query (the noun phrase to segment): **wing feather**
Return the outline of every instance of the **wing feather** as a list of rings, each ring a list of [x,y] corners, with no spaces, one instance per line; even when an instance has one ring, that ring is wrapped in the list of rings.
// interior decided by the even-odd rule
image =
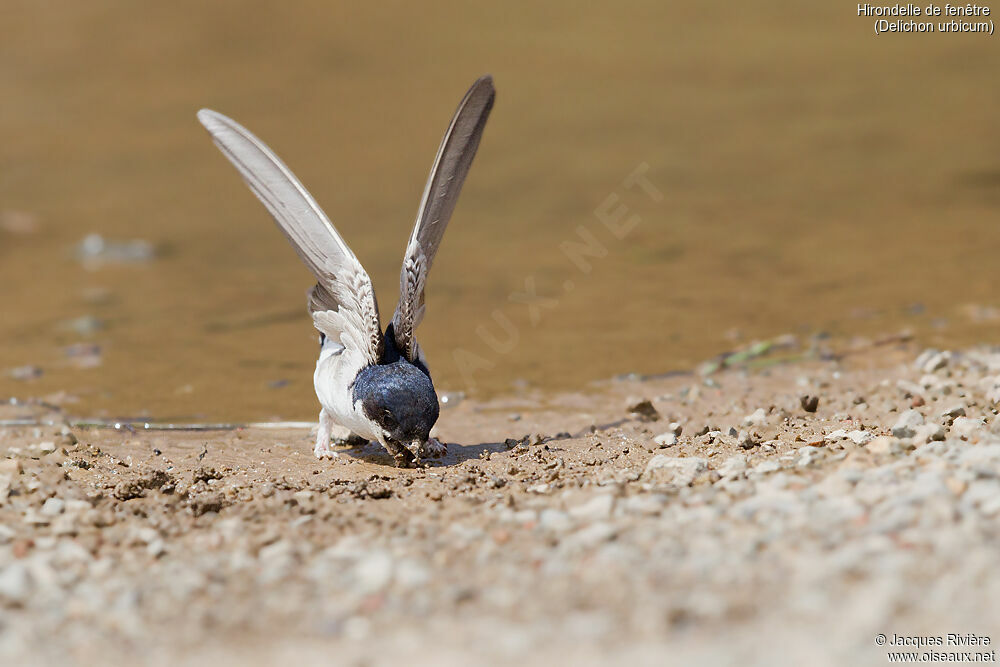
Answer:
[[[414,333],[424,314],[424,292],[427,276],[480,142],[486,122],[495,99],[492,77],[486,75],[477,80],[468,91],[456,111],[438,149],[423,195],[414,226],[404,257],[400,278],[400,299],[392,320],[393,330],[397,347],[411,361],[416,360],[417,348]]]
[[[360,351],[371,364],[377,363],[382,354],[383,344],[375,292],[368,274],[314,199],[287,167],[267,146],[242,126],[222,114],[203,108],[198,114],[199,119],[209,132],[217,146],[239,171],[246,183],[267,209],[318,282],[310,292],[309,307],[316,329],[349,348]]]

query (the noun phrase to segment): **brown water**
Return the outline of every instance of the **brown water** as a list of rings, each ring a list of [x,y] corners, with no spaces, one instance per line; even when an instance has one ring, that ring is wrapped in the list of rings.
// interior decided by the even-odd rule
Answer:
[[[310,379],[317,345],[303,306],[309,277],[261,207],[212,145],[193,115],[204,105],[233,116],[269,142],[310,188],[372,274],[386,318],[394,305],[399,263],[427,170],[449,116],[467,85],[482,72],[494,73],[499,101],[430,281],[427,316],[420,333],[439,388],[487,393],[506,390],[519,378],[544,387],[563,387],[621,372],[683,369],[734,345],[733,328],[747,340],[790,332],[883,333],[911,327],[922,341],[942,345],[997,339],[996,321],[970,316],[966,304],[997,306],[1000,200],[1000,55],[994,38],[977,34],[873,36],[872,20],[855,16],[854,5],[776,2],[627,3],[590,7],[574,3],[413,4],[346,6],[314,1],[246,9],[246,3],[10,2],[0,6],[0,344],[0,370],[34,364],[44,373],[30,382],[0,376],[0,396],[44,396],[67,391],[77,414],[150,415],[160,418],[309,418],[316,412]],[[78,242],[93,232],[115,241],[148,240],[158,249],[152,262],[85,267],[73,256]],[[581,226],[607,251],[584,272],[559,249]],[[622,204],[641,221],[619,240],[594,214]],[[527,282],[554,300],[535,313],[508,297]],[[661,201],[623,180],[641,166]],[[98,358],[66,356],[65,348],[82,342],[100,345]]]

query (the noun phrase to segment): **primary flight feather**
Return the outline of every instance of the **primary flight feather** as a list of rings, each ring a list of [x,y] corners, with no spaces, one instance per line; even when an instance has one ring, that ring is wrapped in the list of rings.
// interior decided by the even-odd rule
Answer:
[[[492,78],[484,75],[471,86],[456,111],[440,145],[427,182],[401,268],[399,304],[384,335],[381,328],[375,291],[366,271],[309,192],[272,151],[244,127],[223,115],[204,108],[197,116],[223,154],[231,161],[256,196],[260,199],[317,281],[308,301],[314,325],[321,333],[321,351],[314,375],[314,385],[321,407],[315,451],[317,456],[337,456],[331,447],[331,431],[337,423],[363,439],[379,441],[401,466],[444,451],[442,445],[429,436],[440,410],[428,367],[413,334],[424,314],[424,293],[427,276],[479,144],[495,97]]]

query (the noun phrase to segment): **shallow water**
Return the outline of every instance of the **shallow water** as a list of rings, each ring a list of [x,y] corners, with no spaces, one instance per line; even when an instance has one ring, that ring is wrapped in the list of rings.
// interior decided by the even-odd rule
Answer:
[[[386,319],[394,307],[398,265],[434,150],[457,100],[477,74],[493,72],[499,99],[431,279],[421,337],[439,388],[483,394],[519,386],[564,387],[622,372],[682,369],[748,340],[792,333],[879,334],[909,328],[925,343],[943,345],[996,340],[1000,201],[999,54],[993,38],[981,35],[873,35],[871,20],[855,16],[853,6],[801,7],[781,2],[703,3],[672,6],[653,1],[594,7],[557,3],[473,7],[398,3],[342,7],[320,1],[246,11],[244,3],[5,3],[0,12],[0,243],[0,396],[43,396],[66,401],[74,414],[196,419],[310,418],[316,410],[310,380],[317,345],[304,308],[309,276],[261,207],[209,141],[193,114],[204,105],[236,117],[272,145],[312,191],[373,276]],[[110,241],[146,240],[155,250],[152,260],[85,265],[74,254],[80,241],[95,233]],[[575,263],[560,247],[577,239],[581,226],[605,254]],[[15,381],[5,369],[36,366],[41,377]],[[628,213],[613,230],[600,221],[623,205]],[[532,291],[549,299],[531,309],[521,302]]]

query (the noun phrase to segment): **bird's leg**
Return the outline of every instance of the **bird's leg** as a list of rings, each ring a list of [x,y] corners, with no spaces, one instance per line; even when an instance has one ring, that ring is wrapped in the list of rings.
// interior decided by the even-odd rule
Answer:
[[[319,422],[316,442],[314,450],[314,455],[318,458],[335,458],[340,455],[332,449],[331,444],[332,431],[335,425],[332,416],[324,409],[322,409],[319,416]]]

